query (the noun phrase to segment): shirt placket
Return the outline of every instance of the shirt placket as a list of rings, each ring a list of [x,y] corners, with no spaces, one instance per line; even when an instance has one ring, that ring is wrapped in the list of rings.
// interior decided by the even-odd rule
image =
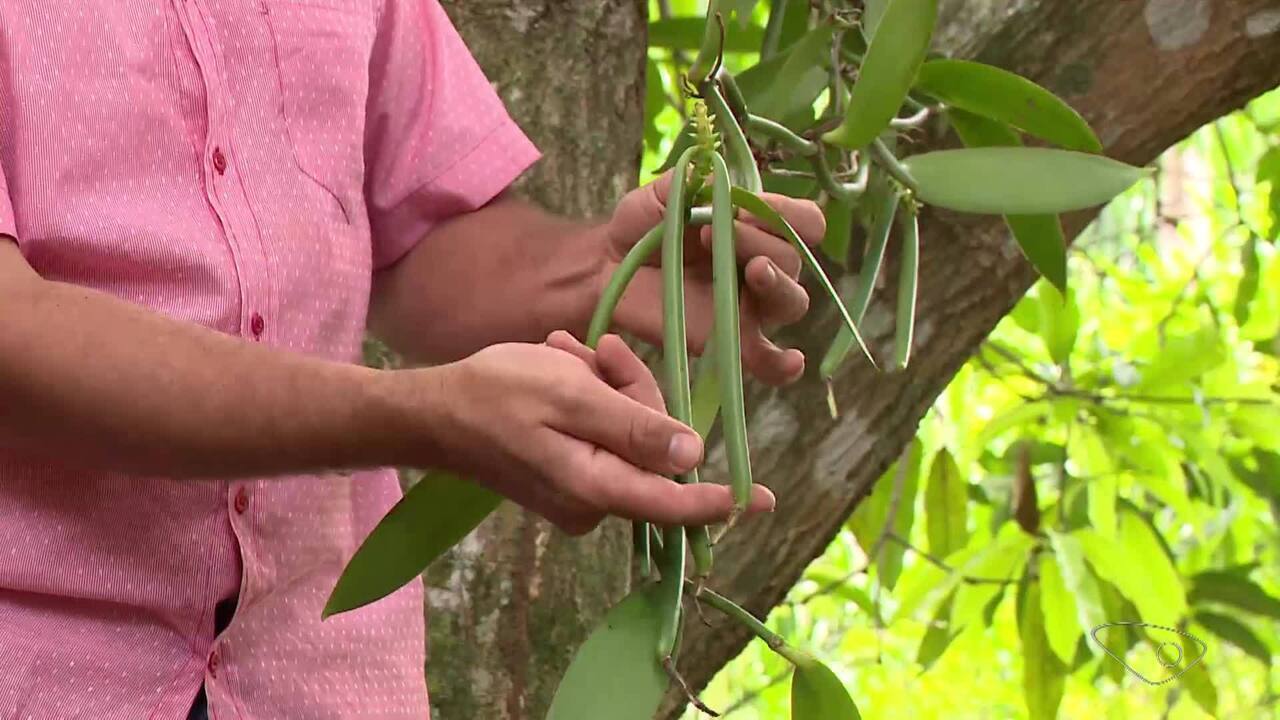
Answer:
[[[220,222],[233,256],[241,295],[240,334],[256,341],[266,341],[271,334],[269,325],[271,300],[269,267],[260,236],[250,208],[237,155],[236,137],[233,129],[234,99],[227,86],[226,73],[222,71],[224,59],[213,18],[203,0],[173,0],[200,71],[206,89],[207,127],[202,165],[206,196]]]
[[[261,342],[270,338],[271,275],[268,261],[249,202],[237,156],[236,134],[233,129],[234,101],[222,69],[225,61],[212,16],[203,0],[173,0],[205,86],[207,125],[202,164],[205,194],[220,223],[233,258],[240,291],[240,335]],[[242,558],[251,554],[251,532],[253,483],[245,481],[223,483],[226,495],[225,509]],[[205,671],[205,682],[211,694],[224,692],[231,648],[225,637],[219,636],[209,651]],[[249,582],[248,563],[241,561],[245,571],[241,578],[240,601],[243,605]]]

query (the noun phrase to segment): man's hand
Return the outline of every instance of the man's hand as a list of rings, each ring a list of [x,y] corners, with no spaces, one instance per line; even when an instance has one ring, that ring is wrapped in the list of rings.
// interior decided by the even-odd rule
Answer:
[[[670,525],[708,524],[727,520],[733,504],[729,488],[714,484],[682,485],[663,476],[690,470],[702,461],[703,444],[695,431],[667,416],[656,381],[643,362],[616,336],[605,336],[594,352],[563,331],[553,333],[543,345],[512,343],[492,346],[464,360],[437,368],[407,372],[409,390],[429,373],[438,373],[441,414],[431,418],[429,432],[434,442],[423,462],[463,472],[573,534],[587,533],[609,515]],[[755,486],[750,511],[772,510],[775,500],[766,487]]]
[[[759,380],[775,386],[793,382],[803,374],[805,360],[800,350],[783,350],[767,338],[764,331],[795,322],[806,314],[810,298],[797,280],[802,266],[798,252],[784,239],[776,236],[759,220],[742,212],[736,222],[736,237],[739,260],[746,268],[740,310],[744,367]],[[606,228],[606,258],[599,283],[601,288],[623,257],[646,232],[662,221],[671,180],[670,172],[655,181],[628,194],[620,202]],[[686,234],[686,297],[689,339],[693,350],[699,354],[709,335],[713,318],[710,228],[690,228]],[[616,326],[657,344],[662,339],[661,275],[657,267],[645,268],[636,275],[615,314]],[[807,245],[818,245],[825,234],[825,218],[815,202],[766,193],[763,198],[787,219]]]

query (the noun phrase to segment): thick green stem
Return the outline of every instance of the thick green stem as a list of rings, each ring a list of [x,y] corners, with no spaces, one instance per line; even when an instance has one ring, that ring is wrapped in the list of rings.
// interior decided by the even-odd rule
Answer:
[[[858,179],[852,183],[846,183],[836,180],[830,169],[825,152],[820,152],[811,158],[815,173],[821,187],[831,196],[842,202],[851,204],[865,193],[869,179],[869,167],[866,162],[860,167]]]
[[[777,141],[785,148],[805,157],[818,155],[820,151],[820,145],[810,140],[803,138],[781,124],[763,117],[749,114],[745,125],[748,132],[761,135]]]
[[[931,115],[931,108],[927,107],[923,107],[912,115],[904,118],[896,118],[891,121],[890,126],[892,129],[899,130],[911,129],[923,125]]]
[[[663,234],[663,225],[659,224],[646,233],[629,251],[612,275],[603,291],[593,314],[588,331],[586,344],[594,349],[603,335],[608,332],[614,312],[626,288],[634,277],[639,268],[645,264],[661,246]]]
[[[787,643],[781,636],[771,631],[758,619],[750,613],[727,598],[707,588],[702,588],[695,598],[698,602],[709,605],[740,624],[766,643],[772,649],[790,659],[784,649],[788,649]]]
[[[872,158],[879,165],[892,177],[905,187],[914,192],[918,189],[917,183],[908,171],[886,146],[881,139],[877,138],[870,146]]]

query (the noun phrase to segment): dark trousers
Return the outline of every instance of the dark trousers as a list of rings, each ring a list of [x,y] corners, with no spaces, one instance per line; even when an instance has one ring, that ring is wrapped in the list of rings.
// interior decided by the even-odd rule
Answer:
[[[215,635],[221,633],[230,623],[236,608],[236,598],[230,598],[218,603],[215,607]],[[209,720],[207,700],[205,689],[202,684],[193,703],[191,710],[188,716],[188,720]]]

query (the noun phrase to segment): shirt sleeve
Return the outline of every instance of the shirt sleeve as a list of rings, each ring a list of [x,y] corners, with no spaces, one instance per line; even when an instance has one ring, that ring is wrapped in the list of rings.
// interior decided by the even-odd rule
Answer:
[[[366,196],[372,230],[374,267],[383,269],[404,255],[435,226],[451,217],[478,209],[506,188],[539,157],[538,151],[508,114],[504,106],[437,0],[385,0],[370,65],[370,86],[366,124]]]
[[[16,225],[4,171],[0,166],[0,235],[5,235],[17,239]]]

